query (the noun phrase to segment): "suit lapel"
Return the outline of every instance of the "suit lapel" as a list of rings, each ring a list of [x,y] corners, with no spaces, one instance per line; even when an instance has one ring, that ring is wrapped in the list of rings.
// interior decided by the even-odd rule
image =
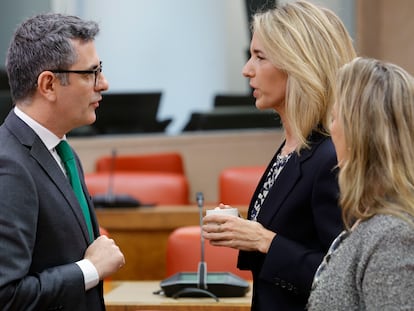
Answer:
[[[271,223],[274,218],[283,206],[283,204],[287,197],[291,194],[292,190],[302,175],[302,164],[309,159],[315,150],[315,145],[319,145],[322,140],[318,134],[313,134],[310,138],[310,149],[306,149],[302,150],[300,156],[296,153],[293,154],[276,179],[272,187],[274,189],[269,192],[260,210],[258,217],[258,221],[264,225],[265,227]],[[283,145],[282,145],[273,158],[271,163],[266,171],[266,176],[270,166],[275,160]],[[265,179],[266,179],[265,174],[260,182],[260,186],[262,186]]]
[[[30,127],[13,113],[10,113],[8,117],[5,121],[6,125],[19,141],[24,146],[30,150],[30,155],[36,160],[39,165],[57,187],[67,202],[75,216],[84,236],[85,240],[89,243],[89,237],[84,217],[74,192],[73,191],[69,182],[57,163],[46,147],[40,139]]]
[[[258,217],[258,221],[265,226],[267,226],[277,214],[280,209],[283,205],[283,203],[290,193],[292,189],[301,175],[301,162],[296,153],[291,156],[291,157],[276,179],[272,187],[273,189],[268,194],[260,210]]]

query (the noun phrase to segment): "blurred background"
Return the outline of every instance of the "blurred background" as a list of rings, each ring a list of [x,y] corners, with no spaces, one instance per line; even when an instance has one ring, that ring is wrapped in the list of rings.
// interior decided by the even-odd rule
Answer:
[[[98,52],[103,62],[104,73],[110,84],[109,93],[158,93],[159,97],[154,112],[158,121],[145,129],[129,129],[136,132],[162,132],[172,136],[187,131],[219,128],[221,123],[228,124],[223,115],[234,115],[234,109],[215,110],[217,95],[235,96],[240,101],[236,105],[240,120],[239,124],[246,123],[243,118],[247,116],[241,107],[241,97],[251,97],[248,82],[240,73],[247,58],[250,40],[249,17],[256,9],[273,5],[274,1],[266,0],[122,0],[115,1],[104,0],[3,0],[0,6],[0,70],[4,70],[5,54],[15,27],[24,19],[36,13],[51,11],[75,14],[87,19],[97,20],[102,30],[96,41]],[[413,35],[414,24],[411,14],[414,8],[414,0],[311,0],[313,2],[330,8],[340,16],[354,39],[357,50],[362,55],[380,58],[395,62],[414,73],[413,54],[414,50]],[[248,110],[251,121],[255,102],[250,101]],[[85,134],[105,133],[105,130],[95,129]],[[119,119],[119,123],[126,122],[138,123],[144,121],[124,120]],[[113,116],[112,111],[105,112],[102,104],[102,121],[105,113]],[[116,133],[115,125],[112,130],[106,129],[107,133]],[[259,118],[258,123],[267,123]],[[233,127],[241,126],[234,123]],[[251,127],[259,126],[252,123]],[[219,110],[220,118],[216,115]]]

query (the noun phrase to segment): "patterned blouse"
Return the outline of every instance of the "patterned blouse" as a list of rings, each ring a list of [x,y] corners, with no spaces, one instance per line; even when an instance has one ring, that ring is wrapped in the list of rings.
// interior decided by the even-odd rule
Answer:
[[[278,154],[276,160],[273,164],[267,175],[267,179],[263,184],[262,188],[258,195],[253,207],[254,207],[251,212],[250,219],[256,222],[261,207],[276,179],[290,158],[293,152],[285,155]]]

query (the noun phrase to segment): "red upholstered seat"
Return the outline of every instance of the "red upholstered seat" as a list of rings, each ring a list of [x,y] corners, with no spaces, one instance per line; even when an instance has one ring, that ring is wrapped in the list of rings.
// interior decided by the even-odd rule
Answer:
[[[201,259],[201,232],[199,226],[185,226],[174,230],[169,236],[167,244],[166,269],[167,277],[179,272],[196,272],[198,268],[198,264]],[[238,250],[226,247],[219,247],[211,245],[208,240],[205,240],[205,260],[208,272],[230,272],[243,278],[248,280],[252,280],[251,272],[239,270],[237,267]]]
[[[113,172],[113,194],[127,194],[133,197],[143,203],[148,203],[170,205],[180,205],[189,204],[189,192],[187,179],[184,175],[172,173],[148,172]],[[110,177],[110,173],[106,172],[85,173],[85,180],[89,193],[93,196],[99,194],[105,194],[108,190]]]
[[[266,168],[265,166],[241,166],[239,167],[230,167],[222,170],[219,176],[219,203],[222,203],[232,205],[248,205],[260,179]]]
[[[96,162],[96,172],[121,171],[129,172],[133,171],[152,172],[164,172],[184,174],[184,166],[182,156],[178,153],[173,152],[169,153],[140,154],[124,155],[117,155],[116,157],[106,156],[98,158]]]

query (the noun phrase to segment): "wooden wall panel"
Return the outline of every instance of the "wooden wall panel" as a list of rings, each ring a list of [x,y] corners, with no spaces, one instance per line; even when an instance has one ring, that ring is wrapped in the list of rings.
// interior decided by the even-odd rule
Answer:
[[[376,58],[395,63],[404,68],[413,75],[414,73],[414,20],[413,16],[414,8],[414,1],[410,0],[356,0],[356,45],[360,55]]]
[[[118,154],[132,154],[136,153],[145,154],[161,152],[178,152],[183,156],[185,169],[190,184],[190,201],[195,203],[195,193],[200,191],[204,193],[205,201],[209,203],[217,203],[218,193],[218,177],[221,170],[230,166],[253,165],[267,165],[283,138],[283,133],[279,128],[269,130],[210,131],[190,133],[174,136],[170,136],[162,134],[134,135],[106,135],[91,137],[68,138],[81,159],[85,172],[93,172],[97,157],[111,155],[112,149],[116,149]]]

